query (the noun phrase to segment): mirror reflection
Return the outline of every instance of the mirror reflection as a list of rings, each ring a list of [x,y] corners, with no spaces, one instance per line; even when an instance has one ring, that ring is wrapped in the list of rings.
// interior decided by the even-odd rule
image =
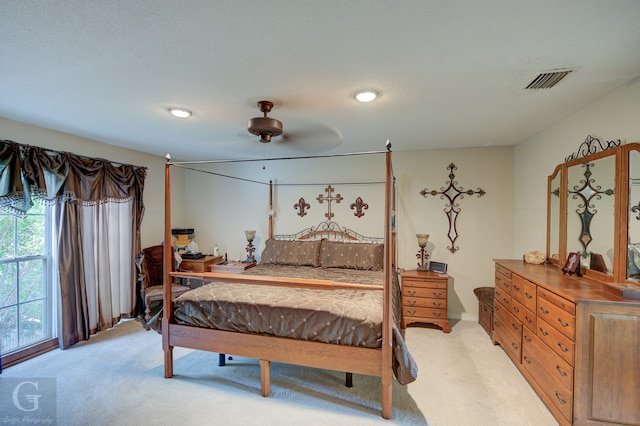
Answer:
[[[629,153],[629,206],[630,210],[628,213],[628,242],[627,265],[627,278],[636,281],[640,281],[640,152],[632,149]]]
[[[548,217],[548,232],[549,236],[547,252],[548,260],[553,263],[560,263],[560,190],[560,181],[561,183],[560,169],[556,169],[555,173],[550,177],[549,184]]]
[[[574,165],[568,168],[567,203],[567,252],[575,252],[580,253],[582,258],[581,262],[585,267],[597,270],[604,273],[613,274],[614,256],[615,206],[615,185],[616,169],[615,154]]]

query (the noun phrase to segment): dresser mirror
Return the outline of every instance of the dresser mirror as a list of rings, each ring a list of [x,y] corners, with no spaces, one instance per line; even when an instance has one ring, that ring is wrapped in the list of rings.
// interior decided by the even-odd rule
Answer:
[[[581,147],[578,153],[567,158],[565,163],[558,165],[548,179],[547,230],[547,262],[563,266],[569,253],[579,253],[583,273],[604,282],[640,284],[640,143],[622,145],[618,142],[603,142],[593,139],[599,143],[599,149]]]
[[[548,213],[547,257],[549,262],[556,264],[560,264],[560,226],[561,219],[560,202],[561,168],[559,165],[548,179],[548,199],[547,203]]]
[[[626,278],[631,281],[640,282],[640,151],[632,147],[628,151],[628,167],[629,197],[628,204],[629,210],[627,211],[628,217],[628,237]]]
[[[616,164],[616,151],[602,157],[586,158],[582,161],[567,167],[567,224],[566,228],[567,236],[567,253],[575,252],[581,254],[581,264],[586,268],[592,268],[606,274],[613,275],[614,255],[615,208]]]

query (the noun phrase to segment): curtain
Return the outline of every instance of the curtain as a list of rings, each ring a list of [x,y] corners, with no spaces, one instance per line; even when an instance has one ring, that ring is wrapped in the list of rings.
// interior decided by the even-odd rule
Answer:
[[[131,316],[136,310],[135,302],[136,274],[134,260],[135,254],[141,252],[140,227],[144,210],[143,193],[146,168],[114,163],[103,159],[90,158],[9,141],[0,141],[0,208],[18,215],[27,211],[35,200],[55,205],[55,217],[58,231],[57,252],[61,301],[61,344],[63,348],[89,338],[90,334],[110,327],[123,316]]]

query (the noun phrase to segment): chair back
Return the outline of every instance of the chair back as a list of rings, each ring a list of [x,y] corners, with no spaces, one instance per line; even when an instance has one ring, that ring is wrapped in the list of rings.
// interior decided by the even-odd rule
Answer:
[[[143,261],[144,269],[144,273],[143,288],[163,284],[163,267],[164,245],[156,245],[143,249],[144,257]]]

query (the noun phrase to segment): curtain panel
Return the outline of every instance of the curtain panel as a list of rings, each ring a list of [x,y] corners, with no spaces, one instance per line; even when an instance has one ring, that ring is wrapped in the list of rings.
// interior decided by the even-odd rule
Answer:
[[[66,347],[88,338],[93,332],[110,327],[123,315],[133,315],[135,308],[136,271],[132,253],[141,253],[140,228],[144,210],[143,193],[146,168],[122,164],[3,140],[0,144],[0,209],[16,215],[24,214],[36,201],[54,205],[58,232],[57,250],[62,314],[61,347]],[[107,204],[122,203],[128,204],[124,211],[131,211],[123,228],[121,209],[116,209],[116,219],[111,218]],[[97,293],[97,288],[102,288],[107,284],[113,286],[113,281],[124,283],[128,294],[121,298],[118,290],[107,289]],[[109,313],[90,313],[90,306],[95,305],[95,299],[100,299],[100,308]],[[132,302],[116,305],[128,307],[126,313],[111,304],[113,298]],[[113,253],[119,251],[132,258],[122,263],[122,258],[113,257]],[[117,234],[121,241],[108,243],[114,238],[107,238],[111,230],[112,237]],[[95,271],[99,271],[102,278],[94,283]],[[87,214],[89,206],[98,209]],[[89,301],[87,294],[97,295]],[[118,248],[117,244],[124,244],[125,248]],[[110,300],[102,304],[105,298]]]

